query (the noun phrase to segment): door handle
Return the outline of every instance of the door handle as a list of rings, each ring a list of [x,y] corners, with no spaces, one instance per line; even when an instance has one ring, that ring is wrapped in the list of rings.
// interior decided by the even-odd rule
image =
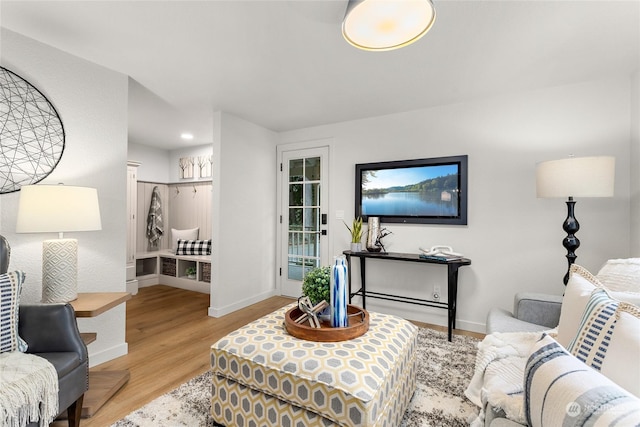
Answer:
[[[327,231],[328,230],[324,229],[322,230],[321,231],[321,235],[325,236],[327,235]]]

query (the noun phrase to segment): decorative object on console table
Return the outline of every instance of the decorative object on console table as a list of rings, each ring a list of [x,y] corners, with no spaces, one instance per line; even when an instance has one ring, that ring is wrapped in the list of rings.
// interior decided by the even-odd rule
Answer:
[[[32,185],[22,187],[19,202],[16,229],[16,233],[59,233],[59,239],[44,240],[43,245],[42,288],[42,303],[69,302],[77,298],[77,252],[78,244],[76,239],[63,238],[63,232],[92,231],[101,230],[101,223],[98,198],[96,189],[84,187],[67,186],[61,185]]]
[[[345,261],[346,259],[344,255],[334,257],[334,262],[331,269],[330,290],[330,305],[331,327],[344,327],[348,326],[347,309],[347,267]]]
[[[574,197],[610,197],[614,196],[615,158],[608,156],[571,158],[556,160],[539,163],[536,167],[536,189],[538,198],[560,198],[568,197],[567,204],[568,215],[563,224],[563,228],[567,235],[563,240],[563,245],[567,251],[568,268],[563,280],[565,287],[569,279],[569,270],[577,257],[575,252],[580,245],[580,241],[575,235],[579,229],[579,224],[574,214],[575,204]]]
[[[380,228],[380,217],[369,217],[368,220],[369,229],[368,232],[367,244],[366,249],[370,252],[379,252],[385,255],[386,251],[381,239],[387,236],[392,233],[385,228]]]
[[[349,227],[343,220],[343,222],[349,231],[351,235],[351,251],[358,252],[362,250],[362,242],[361,244],[362,239],[363,231],[362,227],[363,221],[361,217],[359,217],[354,219],[352,223],[352,227]]]
[[[380,221],[379,217],[371,217],[371,215],[368,219],[368,234],[367,238],[366,247],[367,251],[372,252],[379,252],[382,248],[376,245],[376,244],[380,230]]]
[[[0,67],[0,109],[3,113],[2,125],[0,129],[0,141],[2,141],[2,156],[0,156],[0,194],[19,191],[22,186],[38,183],[48,176],[55,168],[61,159],[65,146],[65,135],[62,122],[55,108],[39,90],[21,77],[3,67]]]

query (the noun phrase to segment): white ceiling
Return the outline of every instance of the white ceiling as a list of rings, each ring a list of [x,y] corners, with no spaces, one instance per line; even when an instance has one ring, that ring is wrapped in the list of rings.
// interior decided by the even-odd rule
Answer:
[[[391,52],[366,52],[355,49],[341,38],[341,23],[347,0],[225,1],[0,1],[0,25],[131,77],[129,141],[168,149],[188,145],[178,137],[185,130],[195,134],[191,146],[212,142],[212,111],[226,111],[277,132],[458,102],[474,98],[586,81],[613,75],[628,75],[639,68],[640,44],[640,1],[466,1],[434,0],[438,19],[429,33],[413,45]]]

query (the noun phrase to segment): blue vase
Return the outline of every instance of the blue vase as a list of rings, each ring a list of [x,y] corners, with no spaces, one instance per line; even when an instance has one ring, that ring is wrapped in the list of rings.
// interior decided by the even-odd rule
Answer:
[[[331,268],[330,289],[331,327],[344,327],[348,326],[347,307],[347,268],[345,256],[338,256],[334,258],[334,263]]]

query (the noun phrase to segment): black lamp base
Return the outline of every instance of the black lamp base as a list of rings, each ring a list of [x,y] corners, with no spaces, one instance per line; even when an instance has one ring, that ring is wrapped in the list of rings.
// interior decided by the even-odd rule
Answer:
[[[579,229],[579,224],[574,215],[575,203],[576,203],[570,195],[567,202],[566,201],[568,213],[566,218],[563,224],[563,228],[567,235],[562,242],[567,251],[566,257],[568,262],[568,266],[567,271],[563,279],[564,285],[566,286],[569,280],[570,268],[577,258],[575,251],[580,245],[580,241],[575,235]]]

